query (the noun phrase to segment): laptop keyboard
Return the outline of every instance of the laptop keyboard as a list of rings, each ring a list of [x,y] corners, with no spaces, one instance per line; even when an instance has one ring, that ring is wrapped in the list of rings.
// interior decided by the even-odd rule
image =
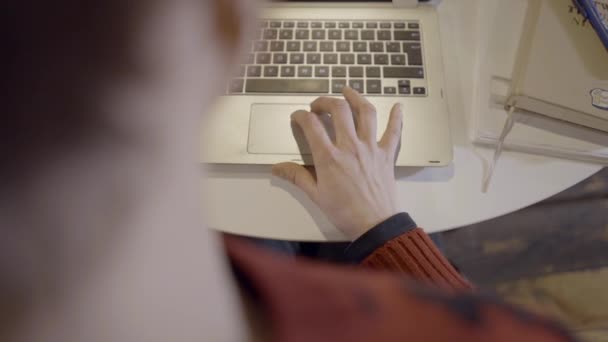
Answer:
[[[262,20],[245,62],[240,67],[238,73],[228,84],[227,93],[232,95],[245,94],[339,94],[347,84],[361,93],[371,95],[404,96],[427,96],[427,90],[422,49],[420,22],[415,21],[339,21],[335,20],[321,21],[299,20]]]

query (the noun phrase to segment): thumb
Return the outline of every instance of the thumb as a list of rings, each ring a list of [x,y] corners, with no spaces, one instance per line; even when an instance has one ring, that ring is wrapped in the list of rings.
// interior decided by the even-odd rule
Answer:
[[[295,185],[307,194],[310,199],[316,202],[317,194],[317,184],[315,179],[311,172],[304,167],[295,163],[286,162],[277,164],[272,167],[272,174],[278,177],[290,182]]]

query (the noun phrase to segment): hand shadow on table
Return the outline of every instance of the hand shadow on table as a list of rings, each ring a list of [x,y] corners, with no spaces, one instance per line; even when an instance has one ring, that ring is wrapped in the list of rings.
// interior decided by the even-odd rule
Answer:
[[[249,179],[277,179],[271,175],[271,165],[256,165],[224,164],[211,164],[206,166],[207,174],[207,178],[226,178]],[[395,172],[395,178],[398,180],[405,180],[413,182],[446,182],[452,179],[455,174],[455,168],[454,161],[447,166],[443,167],[396,167]]]
[[[314,202],[308,198],[306,194],[290,182],[281,179],[271,175],[271,165],[231,165],[207,165],[207,178],[214,178],[257,179],[267,179],[272,187],[279,188],[284,191],[301,204],[310,216],[319,230],[327,240],[334,241],[345,240],[345,237],[330,223],[322,212]]]
[[[216,178],[251,179],[267,179],[272,187],[279,188],[286,192],[303,206],[310,216],[322,234],[329,240],[337,241],[345,239],[343,235],[330,223],[322,212],[314,202],[308,198],[306,194],[294,185],[287,181],[271,176],[271,165],[239,165],[215,164],[206,166],[207,173],[207,177],[211,179]],[[397,180],[405,180],[413,182],[446,182],[453,178],[455,169],[453,163],[446,167],[429,168],[419,167],[397,167],[395,171],[395,176]]]
[[[455,166],[453,162],[444,167],[396,167],[395,172],[395,177],[399,182],[400,180],[408,182],[447,182],[454,178],[455,172]]]

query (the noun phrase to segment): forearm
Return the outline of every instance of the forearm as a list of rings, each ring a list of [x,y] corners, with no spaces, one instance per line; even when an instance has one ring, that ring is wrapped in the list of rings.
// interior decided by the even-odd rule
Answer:
[[[346,257],[351,261],[373,269],[387,270],[404,273],[419,281],[440,286],[445,288],[458,289],[473,289],[472,285],[465,279],[458,272],[450,263],[425,232],[416,225],[409,215],[402,213],[392,217],[373,228],[350,245],[346,252]]]

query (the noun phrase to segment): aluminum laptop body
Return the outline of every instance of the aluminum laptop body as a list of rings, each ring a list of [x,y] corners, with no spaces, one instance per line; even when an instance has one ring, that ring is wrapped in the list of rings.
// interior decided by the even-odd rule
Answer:
[[[445,166],[452,161],[452,145],[446,99],[438,19],[435,2],[419,2],[415,0],[394,0],[369,2],[274,2],[267,5],[260,16],[260,29],[237,75],[227,85],[226,93],[211,110],[202,128],[201,161],[207,163],[230,164],[271,164],[287,161],[311,164],[310,153],[303,137],[292,128],[289,115],[297,109],[310,109],[309,104],[319,96],[339,96],[340,87],[347,84],[363,93],[377,108],[379,138],[385,129],[390,109],[394,103],[400,102],[405,110],[401,149],[396,161],[398,166]]]

